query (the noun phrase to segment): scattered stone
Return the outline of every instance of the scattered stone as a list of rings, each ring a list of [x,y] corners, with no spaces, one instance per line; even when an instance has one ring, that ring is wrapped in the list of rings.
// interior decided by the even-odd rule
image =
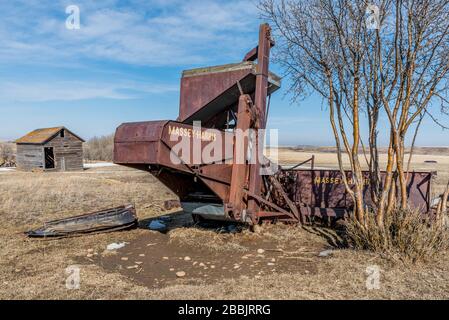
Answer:
[[[206,265],[205,264],[201,262],[202,263],[199,263],[200,268],[201,267],[205,267]]]
[[[257,253],[262,254],[266,251],[263,249],[259,249],[258,248]]]
[[[248,259],[248,256],[242,256],[241,259]]]
[[[271,262],[275,262],[276,260],[277,259],[273,258],[272,257]]]
[[[309,270],[305,270],[305,273],[308,274],[310,273]]]
[[[193,266],[194,266],[199,263],[196,261],[194,263],[193,261]]]
[[[332,255],[333,251],[334,250],[325,250],[319,253],[319,257],[329,257],[327,256]]]
[[[180,272],[176,272],[176,276],[179,277],[184,277],[186,274],[186,272],[182,271],[178,271]]]
[[[133,266],[128,266],[127,269],[134,269],[138,268],[138,265],[131,265]]]
[[[226,267],[222,267],[223,270],[226,270],[228,268]]]
[[[235,265],[234,268],[235,269],[239,269],[241,267],[239,265]]]
[[[92,249],[88,249],[87,251],[88,253],[92,253],[95,251]]]
[[[139,265],[143,263],[144,262],[139,261],[135,261],[135,264]]]
[[[185,261],[189,261],[192,259],[188,256],[187,256],[185,257],[184,258]]]
[[[215,269],[215,265],[211,265],[210,267],[211,269]]]
[[[168,269],[172,272],[176,269],[173,268]]]
[[[93,254],[89,253],[85,256],[87,256],[89,258],[93,256]]]
[[[208,262],[205,264],[209,265],[212,263]]]
[[[124,242],[120,243],[112,243],[107,245],[106,250],[109,250],[110,251],[119,249],[125,247],[126,243]]]
[[[130,259],[127,257],[121,257],[121,260],[123,261],[127,261]]]
[[[165,257],[162,257],[163,260],[169,260],[169,257],[163,256]]]
[[[274,263],[270,262],[266,264],[269,266],[273,266],[276,264]]]
[[[265,258],[265,255],[259,254],[256,256],[259,258]]]
[[[145,254],[139,254],[139,257],[145,257]]]

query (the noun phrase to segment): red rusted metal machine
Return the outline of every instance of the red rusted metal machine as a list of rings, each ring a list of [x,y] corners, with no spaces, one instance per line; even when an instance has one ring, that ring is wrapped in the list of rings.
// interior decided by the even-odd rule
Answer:
[[[122,124],[115,133],[114,162],[150,172],[179,196],[184,210],[191,213],[197,218],[234,221],[256,224],[265,219],[298,223],[308,216],[341,216],[352,207],[336,171],[308,170],[285,170],[271,163],[264,157],[259,155],[263,149],[263,133],[267,120],[267,98],[280,87],[280,78],[269,71],[270,50],[274,45],[268,24],[261,24],[258,45],[246,54],[242,62],[233,64],[184,71],[182,76],[179,115],[176,121],[154,121]],[[431,173],[412,173],[410,177],[410,194],[418,206],[429,207]],[[263,173],[267,166],[271,168],[271,174]],[[207,160],[202,156],[208,154]]]

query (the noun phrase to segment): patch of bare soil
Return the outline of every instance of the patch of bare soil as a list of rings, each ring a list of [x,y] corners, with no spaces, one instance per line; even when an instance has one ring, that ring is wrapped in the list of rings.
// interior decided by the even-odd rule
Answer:
[[[106,270],[112,272],[117,272],[131,279],[138,284],[151,288],[162,288],[175,285],[189,285],[212,284],[225,279],[237,279],[241,277],[260,278],[271,275],[296,273],[313,275],[317,273],[317,265],[322,258],[318,257],[319,253],[325,249],[326,244],[318,242],[300,243],[296,241],[284,241],[290,237],[282,233],[295,233],[299,231],[291,227],[285,228],[277,226],[265,227],[261,234],[252,233],[238,226],[234,234],[227,231],[229,226],[216,224],[204,227],[193,225],[189,215],[179,213],[164,217],[168,227],[167,232],[149,231],[132,240],[124,248],[111,252],[105,252],[95,258],[94,262]],[[301,229],[300,233],[307,232]],[[235,226],[231,225],[232,231]]]

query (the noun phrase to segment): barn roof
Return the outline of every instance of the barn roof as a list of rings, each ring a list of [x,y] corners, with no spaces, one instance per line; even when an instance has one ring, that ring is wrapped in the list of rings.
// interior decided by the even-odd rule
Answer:
[[[37,129],[16,140],[15,139],[15,143],[20,144],[43,144],[47,142],[57,135],[58,135],[60,131],[64,129],[65,130],[69,132],[83,142],[85,142],[84,140],[63,126],[58,127],[46,128]]]

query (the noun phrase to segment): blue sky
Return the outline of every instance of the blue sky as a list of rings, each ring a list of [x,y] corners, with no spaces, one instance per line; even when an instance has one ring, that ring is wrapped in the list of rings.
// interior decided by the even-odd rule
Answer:
[[[179,81],[182,70],[197,67],[222,64],[240,61],[246,52],[256,45],[259,21],[259,13],[253,1],[196,1],[130,0],[126,1],[106,0],[39,0],[0,0],[0,140],[12,140],[35,128],[64,125],[85,138],[112,133],[121,122],[166,119],[177,119],[179,103]],[[280,145],[333,145],[333,138],[328,123],[326,110],[320,98],[312,97],[299,103],[292,103],[287,91],[289,79],[283,79],[283,88],[272,97],[268,127],[279,129]],[[426,121],[418,145],[449,145],[449,134]],[[68,15],[65,11],[66,7],[74,4],[80,8],[81,28],[77,30],[69,30],[64,26]],[[283,74],[275,64],[271,67],[276,73]]]

